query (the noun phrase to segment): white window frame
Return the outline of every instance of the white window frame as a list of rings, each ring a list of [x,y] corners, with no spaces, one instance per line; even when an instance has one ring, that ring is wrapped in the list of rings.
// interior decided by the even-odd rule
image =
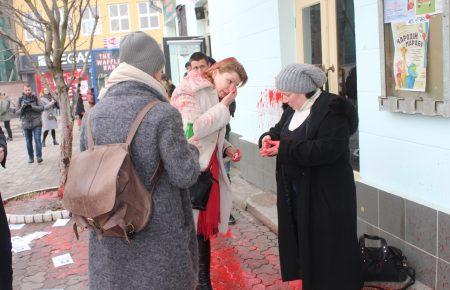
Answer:
[[[95,18],[93,13],[92,15],[92,12],[96,13],[99,18],[96,28],[94,32],[94,35],[98,35],[102,33],[102,29],[100,21],[100,15],[98,7],[87,7],[81,21],[81,32],[83,36],[90,36],[92,32],[92,28],[95,22]],[[90,28],[89,31],[85,31],[84,27],[89,25]]]
[[[150,12],[151,9],[149,1],[145,2],[138,2],[137,5],[137,9],[139,21],[139,29],[142,30],[151,30],[160,29],[160,16],[158,11],[152,12]],[[146,28],[142,26],[141,19],[141,17],[147,17],[149,25],[150,26]],[[156,16],[158,20],[158,25],[155,27],[151,27],[151,18]],[[147,13],[141,13],[140,9],[140,5],[142,4],[146,4],[147,8]]]
[[[24,28],[23,27],[24,37],[25,41],[30,42],[34,41],[36,40],[34,36],[33,35],[29,33],[29,31]],[[29,17],[35,15],[32,13],[28,13],[27,15],[28,17],[24,17],[24,25],[31,25],[32,20],[28,18]],[[39,35],[39,29],[40,29],[38,20],[36,22],[36,26],[33,25],[31,28],[33,31],[35,35]],[[44,32],[42,30],[42,37]],[[36,19],[36,17],[32,17],[34,18]]]
[[[110,32],[112,33],[129,32],[131,31],[130,12],[128,3],[116,3],[108,5],[109,22],[110,28]],[[125,16],[121,16],[120,13],[120,6],[122,5],[126,5],[127,9],[127,15]],[[111,21],[114,20],[118,20],[119,24],[119,30],[113,30],[112,28]],[[118,8],[118,16],[111,16],[111,7],[114,7],[112,6],[117,6]],[[123,19],[127,19],[129,28],[125,30],[126,29],[122,29],[121,19],[122,21]]]

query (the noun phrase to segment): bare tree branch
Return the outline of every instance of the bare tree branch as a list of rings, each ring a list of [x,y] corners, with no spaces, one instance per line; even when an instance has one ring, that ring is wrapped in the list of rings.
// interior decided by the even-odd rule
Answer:
[[[61,150],[60,167],[61,173],[59,194],[63,191],[72,153],[73,123],[74,118],[71,103],[68,95],[69,87],[75,80],[74,76],[69,82],[65,80],[62,61],[63,54],[70,49],[76,54],[83,42],[79,40],[82,29],[82,19],[88,8],[95,18],[89,41],[89,48],[86,59],[78,79],[79,84],[83,74],[87,71],[89,59],[93,45],[94,36],[98,21],[98,13],[91,8],[91,0],[23,0],[23,4],[19,4],[15,1],[0,0],[0,10],[14,25],[28,36],[33,38],[32,42],[24,40],[22,34],[11,33],[0,28],[0,35],[13,44],[17,46],[14,55],[22,54],[29,59],[36,74],[40,75],[45,87],[50,89],[47,79],[43,73],[39,64],[30,52],[39,49],[44,56],[46,68],[52,76],[56,89],[56,93],[60,102],[61,112]],[[73,68],[73,74],[76,70],[76,59]],[[95,0],[95,6],[97,9],[97,0]]]

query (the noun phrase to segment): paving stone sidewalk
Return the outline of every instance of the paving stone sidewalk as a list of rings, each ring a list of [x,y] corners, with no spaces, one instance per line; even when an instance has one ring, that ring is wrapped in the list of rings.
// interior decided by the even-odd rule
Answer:
[[[28,158],[25,139],[22,132],[20,119],[16,118],[11,121],[11,125],[13,132],[13,141],[8,142],[8,153],[6,169],[0,168],[0,190],[3,199],[19,193],[51,187],[58,187],[59,179],[59,153],[60,147],[52,145],[52,138],[50,133],[47,139],[47,146],[43,148],[43,163],[38,165],[36,162],[32,164],[27,164]],[[79,151],[79,135],[78,126],[74,125],[74,140],[73,149],[74,155]],[[59,128],[56,132],[57,140],[59,143],[61,130]],[[4,132],[3,123],[0,123]],[[58,125],[61,126],[61,121]]]
[[[215,238],[212,244],[213,253],[211,270],[214,290],[260,289],[301,289],[300,282],[282,283],[280,278],[278,252],[276,235],[246,212],[237,211],[233,213],[237,220],[236,225],[232,226],[228,235]],[[79,242],[75,239],[70,222],[66,227],[52,227],[51,223],[26,225],[20,230],[12,230],[12,236],[23,236],[38,231],[47,231],[52,233],[42,238],[35,240],[30,244],[32,250],[13,254],[14,282],[14,289],[20,290],[41,289],[53,289],[78,290],[87,289],[88,281],[87,271],[88,267],[88,259],[87,232],[81,233]],[[69,253],[75,263],[57,268],[53,265],[52,257]]]

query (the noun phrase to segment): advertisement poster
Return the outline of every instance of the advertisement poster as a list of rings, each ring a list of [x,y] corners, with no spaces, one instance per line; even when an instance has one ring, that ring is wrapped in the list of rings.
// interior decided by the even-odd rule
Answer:
[[[436,12],[436,0],[416,0],[416,15],[433,14]]]
[[[384,3],[384,23],[398,22],[403,20],[407,17],[408,13],[408,0],[385,0]]]
[[[424,22],[412,24],[400,23],[392,23],[392,31],[395,49],[394,60],[394,73],[396,85],[396,90],[400,90],[425,92],[426,88],[427,68],[427,49],[429,37],[429,21],[424,21]]]
[[[83,74],[82,77],[80,90],[82,95],[87,94],[89,87],[88,78],[88,74]],[[48,72],[43,72],[43,76],[47,81],[50,87],[51,91],[55,92],[56,88],[56,84],[54,83],[52,74]],[[77,69],[74,73],[70,72],[64,72],[64,76],[66,83],[69,83],[73,77],[77,78],[80,76],[82,69]],[[37,95],[43,93],[44,83],[39,74],[35,74],[35,78],[37,87]],[[72,98],[77,89],[77,81],[73,81],[68,93],[70,98]]]

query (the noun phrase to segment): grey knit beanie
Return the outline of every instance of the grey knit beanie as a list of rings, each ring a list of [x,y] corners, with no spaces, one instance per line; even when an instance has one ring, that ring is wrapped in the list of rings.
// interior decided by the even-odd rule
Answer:
[[[309,64],[290,64],[282,69],[276,78],[276,89],[282,91],[303,94],[310,93],[323,86],[327,78],[325,73],[319,68],[313,65]]]
[[[150,75],[152,75],[164,67],[165,61],[164,54],[155,39],[143,32],[139,31],[138,32],[134,32],[127,35],[122,39],[120,46],[120,63],[124,62],[141,70]]]

